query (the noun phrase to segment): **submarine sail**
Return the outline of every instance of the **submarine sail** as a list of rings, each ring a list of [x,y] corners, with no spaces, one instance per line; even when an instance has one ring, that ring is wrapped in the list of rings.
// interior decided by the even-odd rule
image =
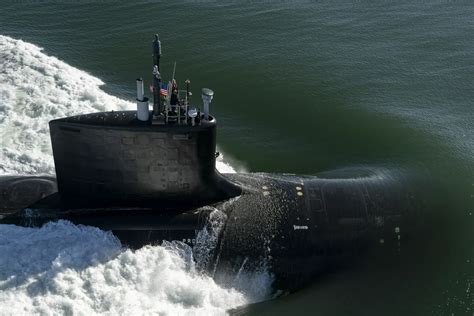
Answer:
[[[179,240],[192,246],[196,241],[197,232],[207,226],[212,212],[221,212],[226,220],[219,234],[214,256],[208,267],[217,279],[223,279],[243,268],[256,268],[264,261],[269,270],[276,276],[278,286],[288,289],[296,289],[332,264],[354,254],[371,243],[397,244],[416,216],[413,212],[411,192],[394,179],[377,177],[324,177],[270,174],[263,173],[221,174],[216,169],[216,143],[217,121],[210,113],[210,105],[214,95],[212,89],[202,89],[203,109],[191,102],[190,81],[184,80],[185,89],[179,89],[176,80],[165,82],[160,73],[161,42],[156,34],[153,43],[152,88],[153,106],[151,110],[143,89],[144,79],[137,79],[137,110],[93,113],[57,119],[49,123],[56,172],[56,176],[0,176],[0,193],[3,198],[0,204],[0,223],[28,226],[40,226],[50,221],[67,220],[77,224],[89,225],[111,231],[126,245],[137,248],[147,244],[157,244],[167,240]]]

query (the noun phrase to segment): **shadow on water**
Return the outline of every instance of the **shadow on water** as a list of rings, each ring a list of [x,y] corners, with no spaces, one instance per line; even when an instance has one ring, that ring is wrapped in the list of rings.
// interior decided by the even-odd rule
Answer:
[[[383,169],[402,183],[414,188],[417,212],[422,213],[423,225],[406,239],[402,240],[400,250],[393,251],[376,247],[356,258],[355,262],[320,276],[308,288],[272,301],[257,304],[230,311],[236,315],[262,315],[285,314],[304,315],[310,312],[323,315],[362,315],[398,315],[402,314],[421,315],[472,314],[474,295],[470,292],[474,283],[474,237],[472,233],[474,214],[474,162],[464,154],[473,149],[468,147],[461,153],[456,139],[449,141],[418,125],[416,121],[366,109],[356,103],[351,103],[349,97],[343,93],[325,93],[325,84],[323,80],[299,86],[303,92],[298,96],[289,96],[284,93],[284,84],[277,85],[276,93],[268,92],[267,103],[276,105],[269,111],[252,105],[254,116],[248,114],[246,124],[253,127],[239,132],[239,136],[244,138],[238,149],[222,146],[227,152],[238,152],[236,159],[244,159],[247,152],[266,152],[258,157],[254,157],[247,167],[251,170],[279,171],[325,175],[320,171],[338,168],[342,178],[357,169],[354,165],[362,165],[364,170]],[[263,136],[267,142],[252,142],[252,132]],[[317,103],[313,108],[308,102],[313,96]],[[296,105],[305,103],[303,115]],[[303,95],[314,89],[311,98]],[[261,127],[257,121],[263,118],[265,122]],[[292,105],[291,110],[285,109],[285,104]],[[250,92],[250,99],[258,97]],[[329,171],[332,177],[337,173]]]
[[[461,164],[454,166],[451,159],[451,168],[448,172],[441,170],[437,172],[428,169],[423,172],[405,169],[401,172],[404,176],[397,178],[401,184],[413,186],[417,201],[416,210],[422,217],[422,225],[417,226],[416,230],[401,239],[399,246],[376,245],[345,265],[331,270],[315,279],[310,286],[298,292],[281,297],[274,301],[269,301],[244,307],[231,311],[232,315],[264,315],[283,314],[304,315],[310,313],[324,315],[361,315],[361,311],[366,315],[445,315],[450,312],[456,315],[471,315],[474,297],[470,290],[474,284],[473,248],[474,240],[472,233],[474,203],[473,198],[474,190],[473,177]],[[341,175],[345,174],[348,169],[341,169]],[[394,172],[386,170],[389,174]]]

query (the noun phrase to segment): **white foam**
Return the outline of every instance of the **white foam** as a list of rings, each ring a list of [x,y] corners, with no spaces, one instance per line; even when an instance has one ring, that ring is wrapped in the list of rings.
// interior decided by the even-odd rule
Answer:
[[[134,109],[134,103],[117,98],[106,93],[99,88],[105,83],[99,79],[56,58],[43,53],[40,47],[23,41],[0,35],[0,147],[0,174],[36,174],[40,173],[53,174],[54,170],[49,134],[48,122],[53,119],[83,113],[115,110]],[[235,172],[234,168],[220,158],[217,162],[218,170],[225,173]]]
[[[49,223],[41,228],[26,228],[0,224],[0,310],[2,314],[75,314],[80,315],[111,314],[223,314],[230,308],[263,299],[270,288],[271,279],[267,272],[252,274],[253,284],[262,284],[257,293],[234,289],[232,284],[221,286],[203,272],[193,258],[192,249],[185,244],[174,241],[158,246],[148,246],[136,251],[122,248],[121,244],[112,234],[92,227],[76,226],[67,222]],[[45,55],[38,46],[0,35],[0,147],[0,174],[22,174],[55,173],[50,144],[48,122],[52,119],[87,112],[129,109],[134,108],[134,104],[109,95],[100,89],[102,81],[53,57]],[[220,157],[216,167],[222,172],[235,172],[234,168]],[[215,240],[211,238],[207,241],[201,240],[210,254]],[[200,260],[207,263],[208,258],[201,254]]]
[[[111,234],[92,227],[76,226],[67,222],[49,223],[41,228],[25,228],[0,224],[0,314],[75,314],[79,315],[114,314],[224,314],[228,309],[263,299],[270,288],[271,278],[265,271],[251,273],[245,287],[239,286],[237,290],[232,283],[222,286],[215,283],[213,279],[201,272],[194,262],[192,248],[180,242],[166,243],[162,246],[148,246],[136,251],[122,248],[120,242]],[[0,147],[0,174],[23,174],[54,173],[54,168],[49,137],[48,120],[80,113],[134,108],[134,104],[109,95],[101,90],[102,81],[53,57],[45,55],[38,46],[0,35]],[[220,172],[235,172],[234,168],[220,157],[216,164]]]
[[[216,167],[219,172],[224,173],[236,173],[236,169],[234,167],[224,160],[224,156],[221,152],[220,154],[216,160]]]
[[[0,145],[2,149],[0,153],[0,172],[5,173],[54,173],[49,136],[48,122],[52,119],[85,112],[115,110],[131,108],[132,104],[107,94],[100,89],[102,81],[53,57],[45,55],[40,48],[32,44],[0,35],[0,67],[2,74],[0,78]]]
[[[223,228],[224,228],[227,217],[225,213],[215,208],[210,214],[207,224],[203,228],[196,236],[196,242],[193,248],[193,256],[195,257],[198,264],[199,268],[204,269],[211,269],[210,263],[213,257],[213,253],[217,246],[218,242],[219,235]],[[230,200],[233,202],[236,198]]]
[[[0,258],[0,310],[9,314],[75,314],[82,315],[105,314],[147,314],[152,313],[173,315],[186,313],[197,314],[224,314],[227,309],[248,303],[249,299],[244,294],[233,289],[222,289],[210,277],[194,272],[192,257],[187,263],[176,247],[147,246],[136,251],[121,248],[120,242],[111,234],[95,228],[79,226],[66,222],[49,223],[42,228],[22,228],[10,225],[0,225],[0,250],[2,254]]]

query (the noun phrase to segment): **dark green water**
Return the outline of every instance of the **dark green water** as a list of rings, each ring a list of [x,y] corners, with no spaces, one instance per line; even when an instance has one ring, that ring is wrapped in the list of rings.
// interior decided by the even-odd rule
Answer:
[[[149,74],[151,35],[159,30],[163,46],[163,68],[167,77],[171,75],[172,64],[177,61],[177,78],[191,77],[194,92],[204,86],[212,88],[216,93],[212,110],[219,120],[218,146],[234,164],[250,171],[283,172],[315,174],[321,171],[364,166],[401,175],[420,192],[419,199],[426,202],[425,219],[428,229],[402,247],[400,254],[381,257],[368,253],[349,269],[323,276],[306,289],[285,297],[240,309],[238,313],[253,315],[269,314],[364,315],[472,315],[474,306],[472,287],[474,283],[474,104],[474,5],[467,2],[341,2],[286,1],[240,2],[187,1],[176,3],[157,1],[126,2],[122,1],[2,1],[0,12],[0,34],[27,41],[45,48],[45,52],[102,79],[108,93],[130,99],[134,98],[134,79]]]

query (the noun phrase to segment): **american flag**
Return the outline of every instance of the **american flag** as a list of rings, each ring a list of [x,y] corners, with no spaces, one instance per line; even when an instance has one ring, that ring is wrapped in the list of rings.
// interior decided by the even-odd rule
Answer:
[[[163,86],[160,90],[160,95],[165,96],[169,95],[168,94],[168,92],[166,86]],[[150,92],[152,92],[153,94],[154,90],[154,86],[152,85],[149,86]]]
[[[160,95],[165,96],[165,97],[168,96],[168,84],[166,83],[162,83],[161,86],[160,91]]]

